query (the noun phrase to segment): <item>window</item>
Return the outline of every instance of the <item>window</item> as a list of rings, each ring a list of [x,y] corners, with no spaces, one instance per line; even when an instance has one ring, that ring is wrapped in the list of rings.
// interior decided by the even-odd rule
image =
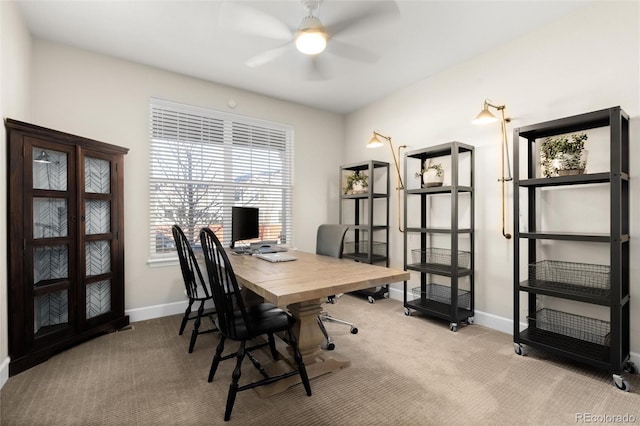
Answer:
[[[293,132],[292,126],[259,120],[244,116],[154,99],[150,101],[150,251],[152,260],[177,257],[170,226],[178,223],[195,247],[199,246],[199,232],[202,227],[210,227],[224,245],[229,245],[231,236],[231,206],[251,206],[260,208],[260,240],[276,240],[281,243],[292,243],[291,215]]]

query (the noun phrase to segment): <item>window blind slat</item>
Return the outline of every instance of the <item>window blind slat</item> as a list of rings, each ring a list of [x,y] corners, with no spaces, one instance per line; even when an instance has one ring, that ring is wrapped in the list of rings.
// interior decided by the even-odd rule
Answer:
[[[150,106],[150,245],[152,257],[174,252],[171,226],[176,222],[196,245],[201,227],[211,227],[225,245],[230,240],[231,206],[252,206],[260,208],[261,239],[275,239],[285,243],[292,243],[292,180],[293,128],[287,125],[160,100],[151,99]]]

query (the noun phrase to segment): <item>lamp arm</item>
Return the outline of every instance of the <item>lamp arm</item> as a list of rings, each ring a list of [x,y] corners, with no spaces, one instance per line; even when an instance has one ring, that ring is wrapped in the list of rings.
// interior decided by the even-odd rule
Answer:
[[[511,170],[509,161],[508,146],[506,131],[506,124],[507,120],[505,117],[504,110],[505,108],[504,105],[498,108],[501,112],[502,119],[501,124],[502,141],[501,152],[501,182],[502,220],[502,232],[503,236],[507,239],[511,239],[513,235],[506,233],[505,228],[505,182],[512,180],[511,174]],[[508,173],[509,177],[505,178],[504,170],[505,156],[505,150],[507,158]]]
[[[401,156],[400,155],[400,149],[404,147],[406,147],[406,145],[402,145],[398,147],[398,156],[396,156],[391,138],[390,137],[386,140],[388,140],[391,149],[395,167],[397,172],[398,184],[397,189],[400,190],[404,189],[404,185],[401,177],[399,165],[397,157]]]

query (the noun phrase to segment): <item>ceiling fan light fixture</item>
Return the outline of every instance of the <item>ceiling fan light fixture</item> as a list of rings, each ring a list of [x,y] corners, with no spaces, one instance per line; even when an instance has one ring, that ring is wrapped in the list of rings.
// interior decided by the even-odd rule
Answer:
[[[298,29],[295,42],[298,50],[302,53],[309,55],[315,55],[325,50],[327,42],[327,35],[324,33],[322,24],[318,18],[314,16],[306,16],[302,21]]]

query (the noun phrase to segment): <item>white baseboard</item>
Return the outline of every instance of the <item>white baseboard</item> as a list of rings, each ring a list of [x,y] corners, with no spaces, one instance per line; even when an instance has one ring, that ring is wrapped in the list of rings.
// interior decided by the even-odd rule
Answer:
[[[125,314],[129,316],[131,322],[135,322],[168,316],[184,313],[187,307],[187,301],[181,301],[160,305],[156,305],[140,308],[125,310]]]
[[[10,359],[8,356],[0,365],[0,389],[3,389],[2,388],[7,381],[9,376],[9,369]]]

